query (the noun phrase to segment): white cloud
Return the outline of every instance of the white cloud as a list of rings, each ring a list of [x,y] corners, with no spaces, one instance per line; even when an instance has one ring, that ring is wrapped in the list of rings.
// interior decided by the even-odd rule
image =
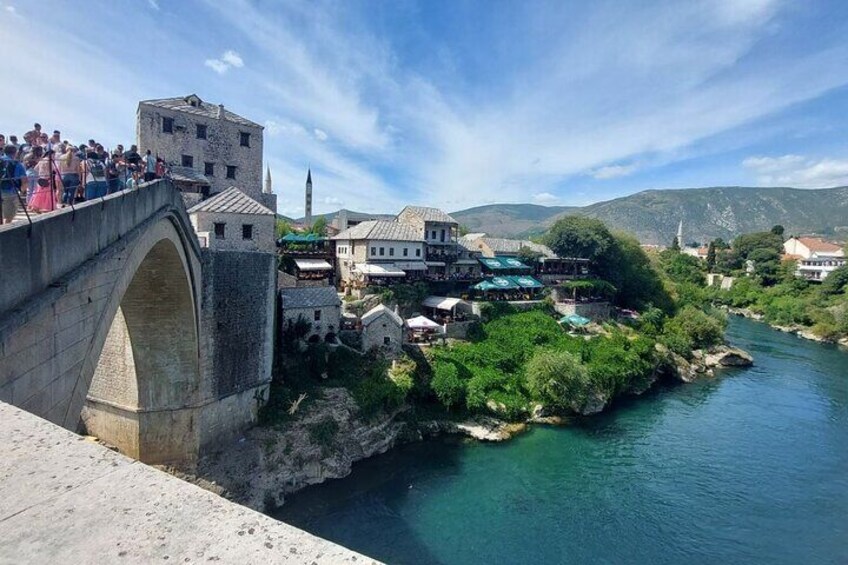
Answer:
[[[229,68],[228,64],[218,59],[207,59],[204,63],[204,65],[210,68],[214,71],[219,74],[224,74]]]
[[[825,158],[821,159],[809,158],[798,155],[789,154],[778,157],[749,157],[742,162],[743,166],[751,171],[756,175],[758,183],[762,186],[784,186],[802,188],[825,188],[848,185],[848,159],[841,159]]]
[[[326,196],[321,201],[325,204],[333,206],[337,206],[340,207],[344,205],[344,201],[339,198],[331,196]]]
[[[327,140],[328,136],[326,132],[318,128],[315,128],[314,131],[315,138],[322,142]]]
[[[534,203],[544,205],[557,203],[560,199],[556,196],[548,192],[541,192],[533,195],[532,199]]]
[[[238,53],[232,50],[228,50],[224,52],[220,60],[233,67],[238,68],[242,68],[244,65],[243,59],[241,57]]]
[[[205,60],[204,64],[216,72],[221,75],[225,74],[230,68],[240,68],[244,67],[244,61],[238,53],[232,50],[226,50],[220,58],[216,59],[209,59]]]
[[[160,9],[160,6],[158,0],[148,0],[148,5],[153,9],[157,11],[161,10]]]
[[[623,177],[634,173],[637,169],[636,165],[614,165],[604,166],[594,170],[591,174],[595,179],[601,180],[605,180]]]

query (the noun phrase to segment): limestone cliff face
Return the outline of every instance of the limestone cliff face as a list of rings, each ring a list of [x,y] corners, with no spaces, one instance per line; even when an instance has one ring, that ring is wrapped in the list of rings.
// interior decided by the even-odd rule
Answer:
[[[348,391],[342,388],[327,388],[320,391],[323,397],[314,399],[304,408],[303,412],[279,429],[257,427],[247,432],[244,437],[215,454],[201,460],[198,469],[201,485],[249,507],[262,511],[282,504],[286,495],[312,484],[320,483],[327,479],[344,477],[348,475],[354,462],[387,451],[402,438],[407,428],[407,423],[396,421],[397,412],[381,415],[367,423],[359,418],[357,405]]]
[[[285,496],[310,485],[347,476],[354,462],[385,452],[398,444],[443,434],[458,434],[482,441],[502,441],[527,428],[523,423],[508,423],[492,417],[477,416],[465,421],[424,421],[411,424],[397,419],[404,409],[381,415],[366,421],[361,418],[355,401],[348,390],[343,388],[325,388],[312,394],[321,394],[321,398],[315,398],[291,420],[284,423],[278,428],[258,427],[248,431],[242,438],[200,461],[195,476],[180,476],[205,488],[256,510],[266,511],[283,504]]]

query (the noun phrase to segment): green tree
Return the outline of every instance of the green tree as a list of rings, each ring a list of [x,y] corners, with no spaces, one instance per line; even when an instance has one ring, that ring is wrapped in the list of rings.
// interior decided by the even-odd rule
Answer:
[[[751,259],[749,255],[755,250],[761,248],[770,249],[779,254],[783,248],[783,241],[782,237],[771,232],[753,232],[755,233],[744,234],[737,237],[734,241],[733,248],[743,260]]]
[[[612,235],[605,225],[600,220],[579,216],[566,216],[555,222],[544,238],[544,243],[554,251],[559,257],[576,257],[589,259],[593,266],[606,265],[610,260],[610,254],[614,251],[615,241]]]
[[[823,295],[833,295],[838,294],[847,288],[848,288],[848,263],[836,269],[827,276],[821,284],[820,291]]]
[[[675,236],[672,241],[670,248],[671,250],[679,252],[681,248],[677,236]]]
[[[778,236],[783,237],[785,231],[783,226],[778,224],[778,225],[773,226],[770,231],[773,234]]]
[[[754,262],[754,274],[759,277],[765,286],[770,286],[774,284],[779,280],[780,262],[780,255],[772,248],[761,247],[753,250],[748,254],[748,259]]]
[[[712,316],[693,306],[684,306],[680,312],[665,324],[665,334],[685,338],[693,349],[705,348],[722,343],[724,339],[725,320]]]
[[[286,220],[279,217],[276,221],[276,235],[278,239],[292,232],[292,227],[290,223]]]
[[[433,391],[441,403],[448,409],[457,404],[461,403],[465,394],[465,384],[459,376],[459,371],[454,363],[439,360],[434,363],[434,373],[430,385]]]
[[[709,243],[706,260],[707,268],[708,272],[714,272],[716,265],[716,246],[714,240]]]
[[[702,263],[695,257],[668,249],[664,251],[660,254],[661,263],[666,274],[676,283],[689,283],[701,286],[705,286],[705,280]]]
[[[526,385],[533,398],[541,401],[545,404],[557,408],[566,408],[583,403],[590,393],[592,388],[587,370],[574,355],[565,351],[539,350],[532,357],[526,365]]]
[[[517,259],[528,265],[535,265],[538,261],[544,254],[539,251],[537,251],[526,246],[521,246],[517,254]]]
[[[614,237],[615,250],[610,263],[604,265],[604,271],[600,273],[601,277],[610,282],[617,290],[615,300],[616,304],[622,307],[642,310],[652,305],[657,307],[670,314],[674,309],[674,303],[659,274],[636,239],[626,234],[616,233]]]
[[[320,216],[315,219],[310,229],[310,233],[323,237],[326,236],[327,225],[327,221],[324,216]]]

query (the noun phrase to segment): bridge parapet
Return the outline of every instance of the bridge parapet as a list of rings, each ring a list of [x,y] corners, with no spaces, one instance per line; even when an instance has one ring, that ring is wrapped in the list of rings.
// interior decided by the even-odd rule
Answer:
[[[23,222],[0,226],[0,257],[2,261],[3,283],[0,287],[0,313],[6,312],[55,284],[72,271],[135,229],[146,220],[163,211],[173,211],[172,217],[185,236],[185,243],[195,258],[200,257],[200,248],[187,216],[181,194],[169,181],[159,180],[142,186],[138,189],[121,192],[33,218],[31,223]]]

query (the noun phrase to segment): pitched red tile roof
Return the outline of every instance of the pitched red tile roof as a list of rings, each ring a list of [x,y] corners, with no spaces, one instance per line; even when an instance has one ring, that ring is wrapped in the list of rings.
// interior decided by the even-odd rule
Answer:
[[[798,240],[803,244],[812,252],[818,252],[822,253],[837,252],[843,249],[838,245],[825,241],[820,238],[802,237]]]

